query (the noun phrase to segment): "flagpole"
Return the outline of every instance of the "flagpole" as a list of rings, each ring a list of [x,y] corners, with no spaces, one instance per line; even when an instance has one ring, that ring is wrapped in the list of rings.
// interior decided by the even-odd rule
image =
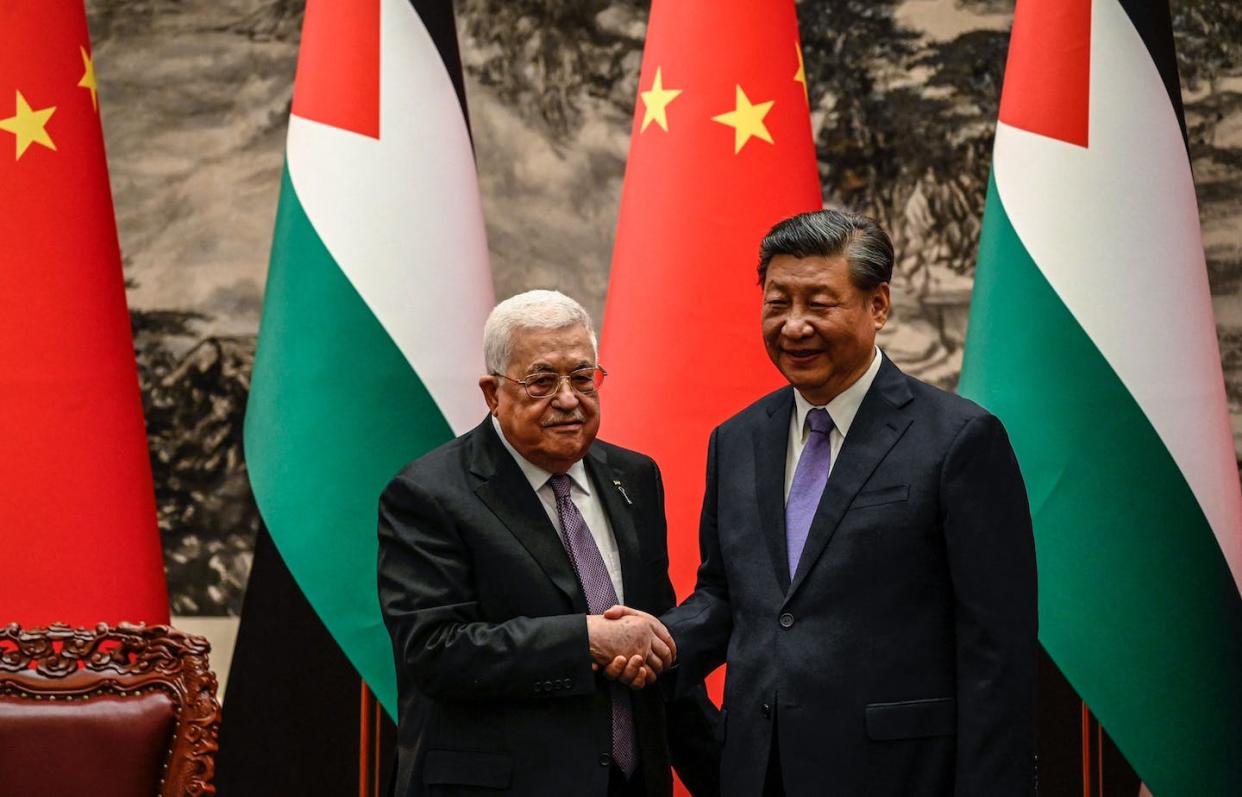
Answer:
[[[1090,721],[1089,710],[1085,701],[1081,701],[1081,729],[1082,751],[1082,773],[1083,797],[1090,797],[1090,731],[1089,727]]]
[[[1103,797],[1104,793],[1103,783],[1104,779],[1103,754],[1102,726],[1096,717],[1097,743],[1097,764],[1098,786],[1098,794]]]
[[[373,797],[373,791],[369,786],[371,767],[370,763],[372,742],[371,729],[371,701],[370,691],[365,681],[360,678],[360,716],[359,739],[359,797]]]
[[[381,761],[383,753],[382,715],[383,711],[373,693],[371,697],[373,712],[373,767],[372,780],[373,786],[372,797],[379,797],[381,786]]]

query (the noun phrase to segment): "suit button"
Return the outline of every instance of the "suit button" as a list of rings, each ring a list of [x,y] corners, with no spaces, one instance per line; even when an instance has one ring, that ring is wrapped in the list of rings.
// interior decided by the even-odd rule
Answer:
[[[792,614],[788,613],[782,613],[779,618],[779,622],[780,626],[786,629],[790,628],[794,623],[794,618]]]
[[[598,759],[599,765],[603,767],[609,767],[612,762],[612,758],[610,754],[606,753],[601,753]]]
[[[761,707],[761,713],[764,719],[770,718],[771,714],[771,708],[770,704],[764,703]]]

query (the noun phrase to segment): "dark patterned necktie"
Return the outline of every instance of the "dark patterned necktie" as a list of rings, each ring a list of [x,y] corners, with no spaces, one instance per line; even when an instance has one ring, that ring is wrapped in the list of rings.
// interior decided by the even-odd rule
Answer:
[[[833,423],[826,410],[816,407],[806,415],[806,422],[809,426],[806,443],[797,464],[786,506],[786,527],[788,560],[790,579],[794,578],[801,555],[807,541],[810,527],[827,482],[831,458],[831,450],[829,436]]]
[[[566,474],[552,475],[549,481],[555,495],[562,532],[562,540],[587,601],[591,614],[601,614],[607,609],[620,603],[602,556],[582,515],[570,497],[572,481]],[[612,756],[617,765],[628,777],[635,771],[637,759],[631,700],[628,689],[619,683],[611,682],[610,687],[612,706]]]

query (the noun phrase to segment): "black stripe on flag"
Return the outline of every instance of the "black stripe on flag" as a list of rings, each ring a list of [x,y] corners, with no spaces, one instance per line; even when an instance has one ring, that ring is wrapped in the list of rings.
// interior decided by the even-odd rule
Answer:
[[[370,757],[379,773],[360,773],[360,677],[302,593],[264,526],[258,534],[226,694],[215,780],[220,797],[272,797],[276,795],[357,795],[360,781],[368,782],[372,793],[390,794],[397,729],[382,710],[369,700],[372,714],[378,714],[378,739],[372,738]],[[455,89],[469,132],[469,123],[452,0],[411,0],[439,53]]]
[[[1165,0],[1119,0],[1120,4],[1141,37],[1160,75],[1176,114],[1184,142],[1188,145],[1180,83],[1169,5]]]
[[[470,128],[468,108],[467,104],[452,0],[411,0],[412,5],[428,31],[439,53],[456,91],[468,132]]]
[[[219,797],[276,797],[284,795],[357,795],[359,791],[360,701],[361,679],[301,591],[264,526],[257,535],[254,556],[226,691],[215,780]],[[380,735],[380,794],[389,794],[395,727],[384,715]]]

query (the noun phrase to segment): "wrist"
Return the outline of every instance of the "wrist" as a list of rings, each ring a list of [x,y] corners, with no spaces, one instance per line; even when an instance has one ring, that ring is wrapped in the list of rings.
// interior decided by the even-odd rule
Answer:
[[[606,663],[609,659],[604,650],[603,639],[604,632],[603,625],[606,621],[599,615],[585,615],[587,632],[588,654],[592,661],[602,664]]]

